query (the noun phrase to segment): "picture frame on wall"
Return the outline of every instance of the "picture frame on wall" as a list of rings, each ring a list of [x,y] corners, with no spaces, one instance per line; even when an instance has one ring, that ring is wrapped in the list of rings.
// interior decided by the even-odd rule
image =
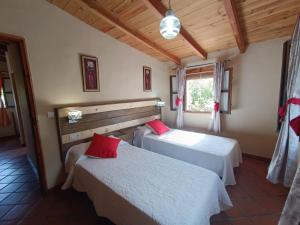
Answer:
[[[80,55],[82,71],[83,83],[83,91],[86,92],[99,92],[100,90],[99,72],[98,63],[98,58],[93,56],[85,55]]]
[[[143,88],[144,92],[151,92],[152,90],[152,72],[151,67],[145,66],[143,66]]]

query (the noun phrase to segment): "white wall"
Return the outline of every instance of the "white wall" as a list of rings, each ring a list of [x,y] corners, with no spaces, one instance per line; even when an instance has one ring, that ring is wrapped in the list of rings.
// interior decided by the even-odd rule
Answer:
[[[0,32],[18,35],[24,37],[26,41],[33,84],[33,90],[35,95],[43,153],[45,159],[45,163],[48,187],[52,187],[61,181],[62,165],[60,158],[55,122],[53,118],[47,118],[47,111],[53,111],[54,107],[65,104],[104,101],[109,100],[160,97],[168,100],[168,69],[166,65],[94,29],[45,1],[37,0],[1,0],[0,21],[5,21],[0,24]],[[87,93],[82,91],[82,81],[79,57],[80,53],[97,56],[99,61],[100,83],[101,92]],[[153,78],[153,92],[143,92],[142,77],[143,64],[152,67]]]
[[[282,56],[283,44],[286,38],[281,39],[277,39],[250,45],[245,54],[240,54],[234,49],[212,54],[209,55],[210,61],[215,61],[215,58],[232,58],[233,73],[232,106],[232,113],[229,115],[222,115],[222,135],[235,138],[240,142],[243,152],[264,157],[271,157],[273,152],[277,137],[276,126],[281,72]],[[210,114],[200,113],[185,113],[184,117],[186,127],[192,127],[196,130],[206,130],[209,124],[210,118]],[[175,112],[169,112],[167,116],[169,124],[175,122]],[[191,59],[192,63],[198,63]]]

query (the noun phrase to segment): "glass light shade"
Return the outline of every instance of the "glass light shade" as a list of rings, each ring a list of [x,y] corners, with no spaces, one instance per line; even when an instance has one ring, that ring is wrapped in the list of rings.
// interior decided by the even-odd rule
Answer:
[[[173,11],[174,10],[168,9],[165,16],[161,21],[160,24],[160,32],[162,36],[166,39],[173,39],[177,36],[180,31],[180,27],[181,27],[179,19],[176,17]]]
[[[164,101],[157,101],[156,104],[157,107],[164,107],[166,105]]]
[[[75,123],[82,118],[82,111],[78,110],[70,110],[69,112],[68,110],[68,115],[69,123]]]

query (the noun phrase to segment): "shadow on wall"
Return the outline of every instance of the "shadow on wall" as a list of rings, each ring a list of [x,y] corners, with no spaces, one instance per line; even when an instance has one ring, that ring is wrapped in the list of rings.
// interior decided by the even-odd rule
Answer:
[[[228,131],[224,131],[219,135],[221,136],[235,139],[239,142],[242,152],[267,158],[271,158],[276,144],[277,138],[276,134],[273,135],[258,133],[240,132]],[[216,135],[207,129],[203,128],[195,127],[185,127],[184,130],[196,132],[206,133],[207,134]]]
[[[269,134],[255,133],[231,132],[222,132],[222,136],[224,136],[234,138],[238,140],[240,144],[243,153],[247,153],[252,155],[263,156],[261,157],[271,158],[276,144],[277,138],[276,134],[272,135]]]

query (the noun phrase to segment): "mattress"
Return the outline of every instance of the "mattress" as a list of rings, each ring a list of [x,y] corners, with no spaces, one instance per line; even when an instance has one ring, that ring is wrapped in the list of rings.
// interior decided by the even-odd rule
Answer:
[[[222,182],[216,174],[208,170],[177,160],[132,146],[125,142],[121,142],[118,148],[118,157],[113,159],[95,159],[82,156],[82,154],[88,146],[88,142],[72,147],[69,151],[67,157],[66,166],[69,176],[64,187],[65,189],[71,185],[78,191],[86,192],[93,203],[96,211],[99,216],[107,217],[113,222],[118,225],[150,225],[154,224],[169,225],[210,225],[209,220],[211,216],[231,207],[232,204]]]
[[[159,136],[154,134],[149,131],[135,132],[135,138],[140,139],[139,143],[141,147],[147,150],[181,160],[195,165],[203,167],[216,173],[221,177],[224,184],[227,185],[236,185],[233,167],[238,167],[242,160],[241,150],[237,141],[233,139],[193,132],[190,132],[176,129],[172,129],[168,132]]]

